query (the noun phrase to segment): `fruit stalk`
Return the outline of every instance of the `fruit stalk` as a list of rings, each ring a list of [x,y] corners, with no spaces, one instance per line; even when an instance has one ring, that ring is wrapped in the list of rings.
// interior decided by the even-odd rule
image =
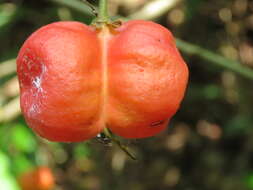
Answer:
[[[133,160],[137,160],[135,156],[131,153],[129,151],[126,146],[121,143],[121,141],[120,141],[114,137],[108,129],[109,128],[105,128],[103,131],[106,136],[114,143],[124,152]]]
[[[101,22],[107,22],[108,20],[108,11],[107,4],[107,0],[100,0],[99,3],[99,9],[98,20]]]

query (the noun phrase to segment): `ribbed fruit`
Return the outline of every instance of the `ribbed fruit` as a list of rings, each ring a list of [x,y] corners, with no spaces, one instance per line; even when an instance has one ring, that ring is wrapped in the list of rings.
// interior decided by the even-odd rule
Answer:
[[[152,22],[136,20],[127,22],[116,28],[110,25],[99,28],[88,26],[78,22],[58,22],[47,25],[34,32],[26,41],[20,50],[17,60],[17,69],[21,92],[21,108],[28,125],[41,136],[51,141],[70,142],[82,141],[94,137],[106,127],[116,134],[126,138],[141,138],[153,136],[166,128],[170,118],[176,113],[183,97],[188,79],[188,70],[175,45],[174,39],[169,30],[158,24]]]

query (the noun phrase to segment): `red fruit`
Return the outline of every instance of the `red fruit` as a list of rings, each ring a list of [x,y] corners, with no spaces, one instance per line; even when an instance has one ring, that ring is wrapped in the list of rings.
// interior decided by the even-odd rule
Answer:
[[[55,141],[69,142],[86,140],[95,136],[106,126],[116,134],[126,138],[140,138],[152,136],[163,130],[167,125],[169,120],[176,112],[184,95],[188,77],[188,70],[176,47],[172,34],[167,29],[160,25],[152,22],[136,20],[127,22],[116,28],[109,26],[99,29],[76,22],[57,22],[43,27],[31,35],[20,50],[17,61],[17,69],[21,91],[21,109],[29,126],[42,137]]]
[[[18,180],[22,190],[51,190],[54,186],[54,177],[50,168],[46,167],[39,167],[34,170],[24,173],[20,176]]]

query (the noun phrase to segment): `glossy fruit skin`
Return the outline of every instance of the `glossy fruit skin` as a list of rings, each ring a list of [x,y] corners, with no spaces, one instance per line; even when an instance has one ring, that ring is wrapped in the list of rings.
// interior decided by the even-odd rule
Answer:
[[[188,69],[177,49],[172,35],[167,29],[158,24],[152,22],[142,21],[131,21],[126,23],[117,30],[119,34],[112,39],[110,43],[109,56],[109,80],[110,114],[108,117],[108,126],[114,133],[127,138],[139,138],[152,136],[164,129],[167,125],[169,120],[176,112],[183,97],[188,77]]]
[[[72,142],[82,141],[94,137],[106,127],[116,134],[126,138],[142,138],[152,136],[165,129],[170,119],[176,112],[184,95],[188,79],[188,69],[176,48],[173,36],[166,28],[153,22],[136,20],[123,23],[119,28],[107,27],[99,29],[76,22],[57,22],[43,27],[31,35],[22,46],[17,59],[17,69],[21,92],[21,108],[28,125],[41,136],[51,141]]]
[[[101,103],[99,97],[101,93],[101,82],[100,45],[95,30],[85,25],[75,22],[58,22],[43,27],[31,35],[20,50],[17,61],[17,70],[20,84],[21,94],[21,109],[29,126],[40,135],[52,141],[80,141],[94,136],[101,131],[103,126],[97,123]]]
[[[52,190],[52,189],[54,186],[54,177],[52,172],[50,168],[42,166],[35,169],[24,173],[20,176],[18,180],[21,188],[23,190]]]

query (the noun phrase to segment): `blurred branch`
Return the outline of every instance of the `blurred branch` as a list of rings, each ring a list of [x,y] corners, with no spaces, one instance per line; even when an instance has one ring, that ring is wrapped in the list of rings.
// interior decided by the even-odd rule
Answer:
[[[218,54],[212,52],[208,50],[203,48],[196,45],[194,45],[188,42],[186,42],[180,39],[178,39],[176,40],[177,46],[181,51],[191,55],[196,55],[214,64],[224,68],[235,72],[249,79],[253,80],[253,70],[246,66],[243,66],[240,62],[231,60],[224,57]]]
[[[3,91],[3,95],[7,97],[7,98],[12,97],[14,97],[18,95],[19,93],[19,87],[18,80],[17,76],[15,76],[9,80],[4,84],[2,89]]]
[[[0,122],[4,122],[9,121],[15,118],[21,113],[20,106],[19,97],[17,97],[15,98],[9,102],[9,103],[2,107],[0,107]]]
[[[64,6],[66,6],[86,15],[92,17],[94,17],[93,12],[92,14],[93,10],[89,5],[88,7],[88,4],[81,1],[75,0],[48,0],[59,4],[60,4]]]
[[[16,13],[17,9],[16,5],[11,3],[4,3],[0,5],[0,27],[1,29],[6,25],[11,22],[12,19]]]
[[[14,77],[6,82],[2,87],[1,89],[0,87],[0,106],[4,104],[4,102],[10,98],[17,96],[18,96],[19,92],[19,88],[17,76]]]
[[[6,75],[14,73],[16,70],[16,61],[15,59],[11,59],[6,61],[5,61],[1,63],[0,64],[0,78],[6,76]]]
[[[155,0],[145,5],[143,8],[136,12],[128,16],[128,18],[133,19],[151,20],[152,20],[161,16],[167,12],[168,12],[168,10],[172,9],[175,5],[181,1],[182,0]]]

